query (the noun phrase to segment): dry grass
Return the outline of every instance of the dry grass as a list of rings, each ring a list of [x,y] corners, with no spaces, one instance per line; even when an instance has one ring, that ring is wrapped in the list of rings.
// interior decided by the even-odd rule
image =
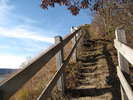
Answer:
[[[49,61],[39,72],[36,72],[38,73],[34,75],[22,88],[12,97],[11,98],[10,100],[36,100],[39,95],[40,95],[43,90],[47,85],[51,78],[52,78],[56,71],[55,58],[55,57]]]

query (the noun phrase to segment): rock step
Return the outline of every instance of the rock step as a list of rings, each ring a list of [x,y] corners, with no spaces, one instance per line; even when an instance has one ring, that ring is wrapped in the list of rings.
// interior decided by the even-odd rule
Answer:
[[[100,74],[90,73],[81,73],[80,77],[82,78],[83,77],[88,77],[93,78],[91,77],[95,78],[100,77]]]
[[[91,78],[93,79],[89,78],[85,78],[87,79],[83,79],[77,80],[82,84],[95,85],[99,83],[101,84],[101,79],[96,78],[98,79],[95,79]],[[103,82],[102,81],[102,83],[103,83]],[[104,81],[104,83],[105,83],[105,82]]]
[[[104,86],[107,87],[109,86],[107,82],[107,80],[104,76],[103,74],[103,77],[100,75],[96,76],[86,77],[80,77],[78,81],[80,84],[85,85],[95,85],[97,88],[100,87],[104,88]],[[102,77],[102,78],[101,79],[101,77]]]
[[[96,79],[96,80],[100,78],[101,79],[105,80],[105,78],[106,80],[105,75],[108,76],[106,73],[100,73],[102,74],[98,73],[83,73],[81,74],[80,74],[78,78],[80,79],[78,80],[82,79],[80,80],[85,79],[85,80],[90,79]]]
[[[95,76],[95,77],[105,74],[108,76],[109,76],[109,71],[106,71],[104,72],[92,73],[81,73],[81,75],[88,77]]]
[[[97,70],[97,67],[82,67],[82,69],[81,67],[79,71],[82,73],[92,73]]]
[[[98,96],[96,97],[97,96],[89,97],[90,96],[85,97],[73,98],[69,100],[112,100],[112,98],[113,98],[111,93],[106,93],[100,96]]]
[[[104,87],[106,86],[98,88],[95,86],[94,85],[90,86],[86,85],[87,86],[81,86],[76,88],[76,92],[78,93],[79,97],[77,98],[73,98],[69,100],[112,100],[111,97],[112,99],[112,95],[110,90],[110,86],[106,87],[108,86]]]
[[[96,69],[97,67],[98,66],[91,67],[93,66],[86,66],[79,68],[82,69]]]
[[[76,88],[80,95],[81,96],[93,96],[97,95],[96,90],[96,86],[81,86]]]
[[[85,65],[85,67],[90,66],[97,65],[97,63],[88,62],[86,63],[82,63],[84,67]]]

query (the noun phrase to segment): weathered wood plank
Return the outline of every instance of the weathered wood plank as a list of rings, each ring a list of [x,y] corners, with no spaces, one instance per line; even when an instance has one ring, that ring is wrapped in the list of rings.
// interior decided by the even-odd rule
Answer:
[[[3,100],[7,100],[21,88],[24,84],[38,72],[52,57],[67,44],[73,37],[81,28],[80,28],[77,30],[72,34],[66,38],[60,43],[54,46],[48,51],[43,55],[35,61],[25,68],[9,79],[2,84],[0,86],[0,91],[3,91],[4,92],[3,99]]]
[[[124,89],[129,100],[133,100],[133,94],[132,90],[129,85],[121,71],[119,67],[117,65],[117,74],[119,78],[123,88],[124,88]]]
[[[130,85],[131,85],[130,76],[130,74],[128,62],[121,53],[117,50],[118,54],[118,60],[119,66],[122,71],[122,72],[126,79],[129,84]],[[124,28],[117,28],[115,31],[116,36],[116,40],[117,40],[125,44],[126,44],[126,39],[125,32]],[[125,92],[124,91],[122,87],[120,87],[121,89],[121,94],[122,100],[128,100],[128,99]]]
[[[76,47],[73,53],[73,62],[76,62],[77,60],[77,50]],[[76,34],[72,39],[72,47],[75,45],[76,41]],[[73,28],[75,27],[71,27],[71,34],[77,30]]]
[[[114,41],[115,45],[115,48],[128,60],[133,66],[133,49],[124,44],[120,42],[115,39]]]
[[[78,48],[80,52],[81,50],[81,48],[83,43],[83,39],[81,38],[78,44]],[[82,33],[82,31],[81,29],[78,33],[78,39]]]
[[[58,70],[54,76],[49,83],[45,89],[42,93],[37,100],[45,100],[43,99],[47,100],[51,92],[58,80],[60,76],[65,69],[65,68],[73,53],[76,46],[80,39],[81,39],[82,35],[81,36],[77,41],[76,43],[67,57]]]
[[[78,29],[68,37],[66,37],[63,41],[63,46],[67,44],[76,34],[80,31],[81,27]]]
[[[64,70],[60,77],[58,81],[58,89],[61,94],[64,94],[65,92],[65,70]],[[59,69],[64,60],[63,53],[63,47],[56,55],[56,63],[57,71]],[[57,44],[61,42],[62,42],[62,37],[60,36],[55,36],[55,44]]]

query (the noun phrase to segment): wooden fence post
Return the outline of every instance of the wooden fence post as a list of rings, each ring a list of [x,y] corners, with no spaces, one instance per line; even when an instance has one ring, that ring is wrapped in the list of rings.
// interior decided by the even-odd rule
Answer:
[[[76,47],[73,53],[73,62],[76,62],[77,60],[77,52]],[[75,45],[76,41],[76,34],[72,39],[72,47]],[[74,31],[75,33],[75,31],[74,27],[71,27],[71,35]]]
[[[121,70],[123,73],[123,74],[125,77],[129,85],[131,86],[130,75],[129,67],[128,62],[119,51],[118,53],[118,60],[119,66]],[[126,44],[126,39],[125,32],[124,28],[117,28],[115,31],[116,36],[116,40],[117,40],[125,44]],[[120,88],[121,88],[121,94],[122,100],[128,100],[127,96],[122,87],[122,84]]]
[[[65,70],[64,70],[61,76],[58,81],[58,89],[61,94],[64,94],[65,92]],[[64,59],[63,54],[63,47],[56,55],[56,64],[57,70],[58,70],[63,62]],[[62,41],[62,37],[60,36],[55,36],[55,44],[57,44],[61,42]]]
[[[78,44],[79,51],[81,51],[81,47],[83,42],[82,37],[81,38]],[[82,31],[81,29],[78,33],[78,40],[81,35],[82,33]]]

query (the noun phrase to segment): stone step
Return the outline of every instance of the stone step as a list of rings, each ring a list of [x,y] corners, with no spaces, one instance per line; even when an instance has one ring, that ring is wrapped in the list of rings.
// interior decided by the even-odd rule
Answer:
[[[82,67],[81,69],[80,67],[80,72],[83,73],[92,73],[97,70],[97,67]]]
[[[94,76],[92,77],[97,77],[104,74],[107,76],[109,76],[109,71],[104,71],[104,72],[92,73],[81,73],[82,76],[90,77]]]
[[[108,86],[109,84],[107,82],[106,78],[104,77],[104,78],[100,78],[103,77],[101,75],[98,75],[98,76],[91,76],[91,77],[81,77],[78,79],[78,81],[80,84],[83,84],[83,85],[96,85],[96,87],[103,87],[103,86]],[[103,76],[104,76],[104,75]]]
[[[87,86],[81,86],[76,88],[80,95],[81,96],[93,96],[97,95],[96,90],[96,86],[91,86],[85,85]]]
[[[98,67],[96,66],[84,66],[79,69],[96,69]]]
[[[84,84],[95,85],[99,83],[102,84],[100,83],[101,79],[95,78],[86,78],[84,79],[79,79],[78,81],[82,84]]]
[[[83,81],[94,79],[95,80],[99,79],[104,80],[106,80],[106,76],[108,76],[108,74],[104,73],[99,74],[98,72],[98,74],[92,73],[81,73],[78,78],[80,80],[85,80]]]
[[[98,96],[92,96],[90,97],[91,96],[84,97],[72,98],[69,100],[112,100],[112,98],[113,98],[111,93],[105,93],[105,94]]]
[[[88,67],[97,65],[97,63],[93,63],[89,62],[90,63],[86,62],[88,63],[82,63],[84,67]]]
[[[100,74],[90,73],[81,73],[81,77],[90,77],[93,78],[91,77],[95,78],[100,76]]]

